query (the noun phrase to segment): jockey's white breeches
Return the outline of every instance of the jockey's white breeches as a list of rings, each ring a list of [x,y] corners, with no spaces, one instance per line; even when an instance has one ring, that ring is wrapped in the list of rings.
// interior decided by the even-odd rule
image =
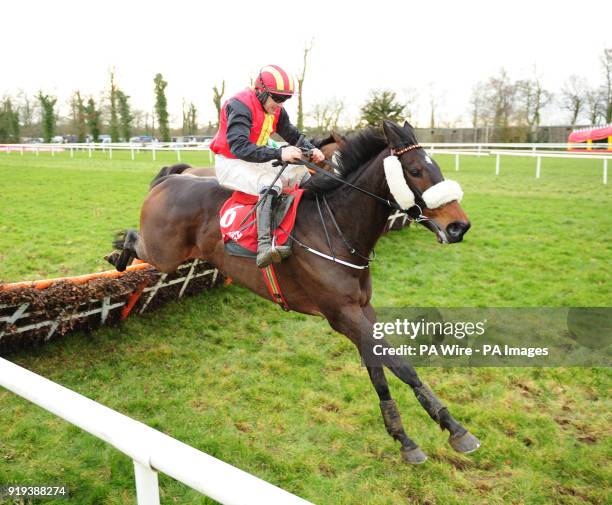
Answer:
[[[225,157],[217,154],[215,157],[215,170],[218,181],[223,186],[233,190],[237,190],[252,195],[258,195],[264,187],[270,186],[274,180],[281,167],[272,167],[272,161],[263,163],[253,163],[238,159]],[[283,172],[281,176],[275,184],[278,191],[285,187],[290,187],[300,183],[307,171],[306,167],[302,165],[288,165]]]

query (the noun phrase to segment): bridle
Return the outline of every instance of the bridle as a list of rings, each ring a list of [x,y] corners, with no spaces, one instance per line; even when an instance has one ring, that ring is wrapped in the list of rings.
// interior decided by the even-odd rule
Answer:
[[[404,209],[398,202],[383,198],[369,191],[359,187],[307,160],[300,160],[291,164],[303,165],[316,172],[334,180],[341,184],[361,192],[378,201],[392,209],[406,214],[409,220],[417,223],[426,222],[428,227],[432,227],[434,231],[438,233],[442,231],[437,223],[423,214],[423,208],[427,208],[422,192],[416,188],[409,188],[415,195],[413,205]],[[368,268],[370,262],[375,260],[376,256],[374,249],[371,257],[362,256],[347,240],[343,234],[324,195],[321,198],[336,230],[350,254],[366,261],[366,265],[356,265],[338,258],[333,248],[323,215],[319,195],[315,193],[317,208],[331,255],[323,253],[301,242],[292,234],[285,232],[290,238],[307,251],[329,260],[355,269],[362,270]],[[391,149],[391,155],[397,157],[413,150],[421,148],[417,143],[397,150]],[[334,170],[338,172],[339,166],[325,160],[323,162]],[[309,151],[302,148],[304,154]]]
[[[429,218],[423,214],[423,209],[426,205],[422,197],[421,191],[416,188],[410,188],[416,195],[419,203],[415,202],[410,208],[404,208],[395,201],[389,200],[357,186],[334,174],[327,170],[323,169],[315,164],[306,160],[300,160],[294,164],[304,165],[318,173],[334,180],[341,184],[355,189],[382,203],[393,210],[406,214],[411,222],[419,223],[425,221],[429,221]],[[397,150],[390,149],[391,154],[399,158],[402,155],[416,149],[423,148],[418,144],[414,144]],[[339,171],[339,166],[327,160],[322,161],[335,171]]]

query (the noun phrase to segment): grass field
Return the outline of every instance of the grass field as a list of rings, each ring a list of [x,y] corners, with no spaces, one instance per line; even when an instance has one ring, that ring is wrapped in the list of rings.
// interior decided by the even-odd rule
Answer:
[[[235,285],[165,306],[162,310],[129,320],[119,328],[105,328],[90,334],[75,333],[36,351],[23,351],[10,357],[15,362],[318,504],[610,503],[611,499],[610,373],[608,369],[555,368],[421,369],[420,374],[448,404],[455,416],[484,442],[480,451],[465,457],[454,452],[405,386],[392,377],[389,381],[407,430],[431,458],[419,468],[400,464],[398,447],[385,432],[375,394],[350,342],[330,329],[325,321],[283,311]],[[541,180],[534,179],[535,159],[503,158],[500,177],[494,177],[494,158],[464,159],[457,174],[451,156],[436,156],[447,177],[459,180],[466,194],[463,204],[473,226],[461,245],[439,246],[430,232],[416,227],[384,237],[377,248],[378,260],[373,266],[375,307],[416,306],[610,306],[609,266],[611,262],[612,192],[601,183],[601,162],[543,159]],[[137,225],[139,208],[151,178],[162,165],[177,162],[174,154],[159,155],[156,163],[143,153],[134,162],[115,153],[112,161],[99,152],[93,158],[12,153],[0,156],[0,280],[13,281],[83,273],[107,268],[102,259],[114,230]],[[73,497],[56,503],[93,504],[135,503],[131,460],[105,444],[6,391],[0,391],[0,483],[67,484]],[[160,479],[163,503],[214,503],[163,475]],[[207,155],[183,155],[183,162],[206,165]]]

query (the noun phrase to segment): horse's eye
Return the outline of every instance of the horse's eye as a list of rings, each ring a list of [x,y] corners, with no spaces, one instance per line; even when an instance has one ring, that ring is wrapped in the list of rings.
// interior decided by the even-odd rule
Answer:
[[[409,168],[408,171],[410,175],[415,177],[419,177],[421,174],[420,170],[417,168]]]

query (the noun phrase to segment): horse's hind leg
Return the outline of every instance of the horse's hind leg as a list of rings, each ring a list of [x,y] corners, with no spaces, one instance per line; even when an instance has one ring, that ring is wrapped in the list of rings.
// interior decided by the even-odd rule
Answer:
[[[110,255],[106,257],[107,261],[115,266],[118,271],[122,272],[128,267],[135,258],[141,258],[138,252],[138,247],[140,239],[138,232],[130,229],[119,233],[113,242],[113,247],[117,250]]]
[[[390,436],[401,443],[401,447],[400,451],[403,459],[406,463],[417,464],[424,463],[427,459],[427,457],[414,441],[408,437],[404,429],[400,415],[394,400],[392,399],[383,367],[367,367],[368,372],[371,381],[379,397],[381,411],[386,429]]]
[[[379,363],[372,366],[366,366],[371,381],[379,397],[382,416],[387,431],[391,437],[401,443],[400,451],[404,461],[413,464],[418,464],[426,461],[427,457],[414,441],[408,437],[404,429],[400,415],[395,403],[391,396],[384,370]],[[332,327],[337,331],[349,337],[361,352],[363,347],[359,343],[367,336],[372,337],[372,325],[375,320],[375,315],[372,309],[367,307],[353,306],[344,308],[334,314],[329,314],[328,319]],[[368,358],[362,353],[363,362],[368,363]]]

